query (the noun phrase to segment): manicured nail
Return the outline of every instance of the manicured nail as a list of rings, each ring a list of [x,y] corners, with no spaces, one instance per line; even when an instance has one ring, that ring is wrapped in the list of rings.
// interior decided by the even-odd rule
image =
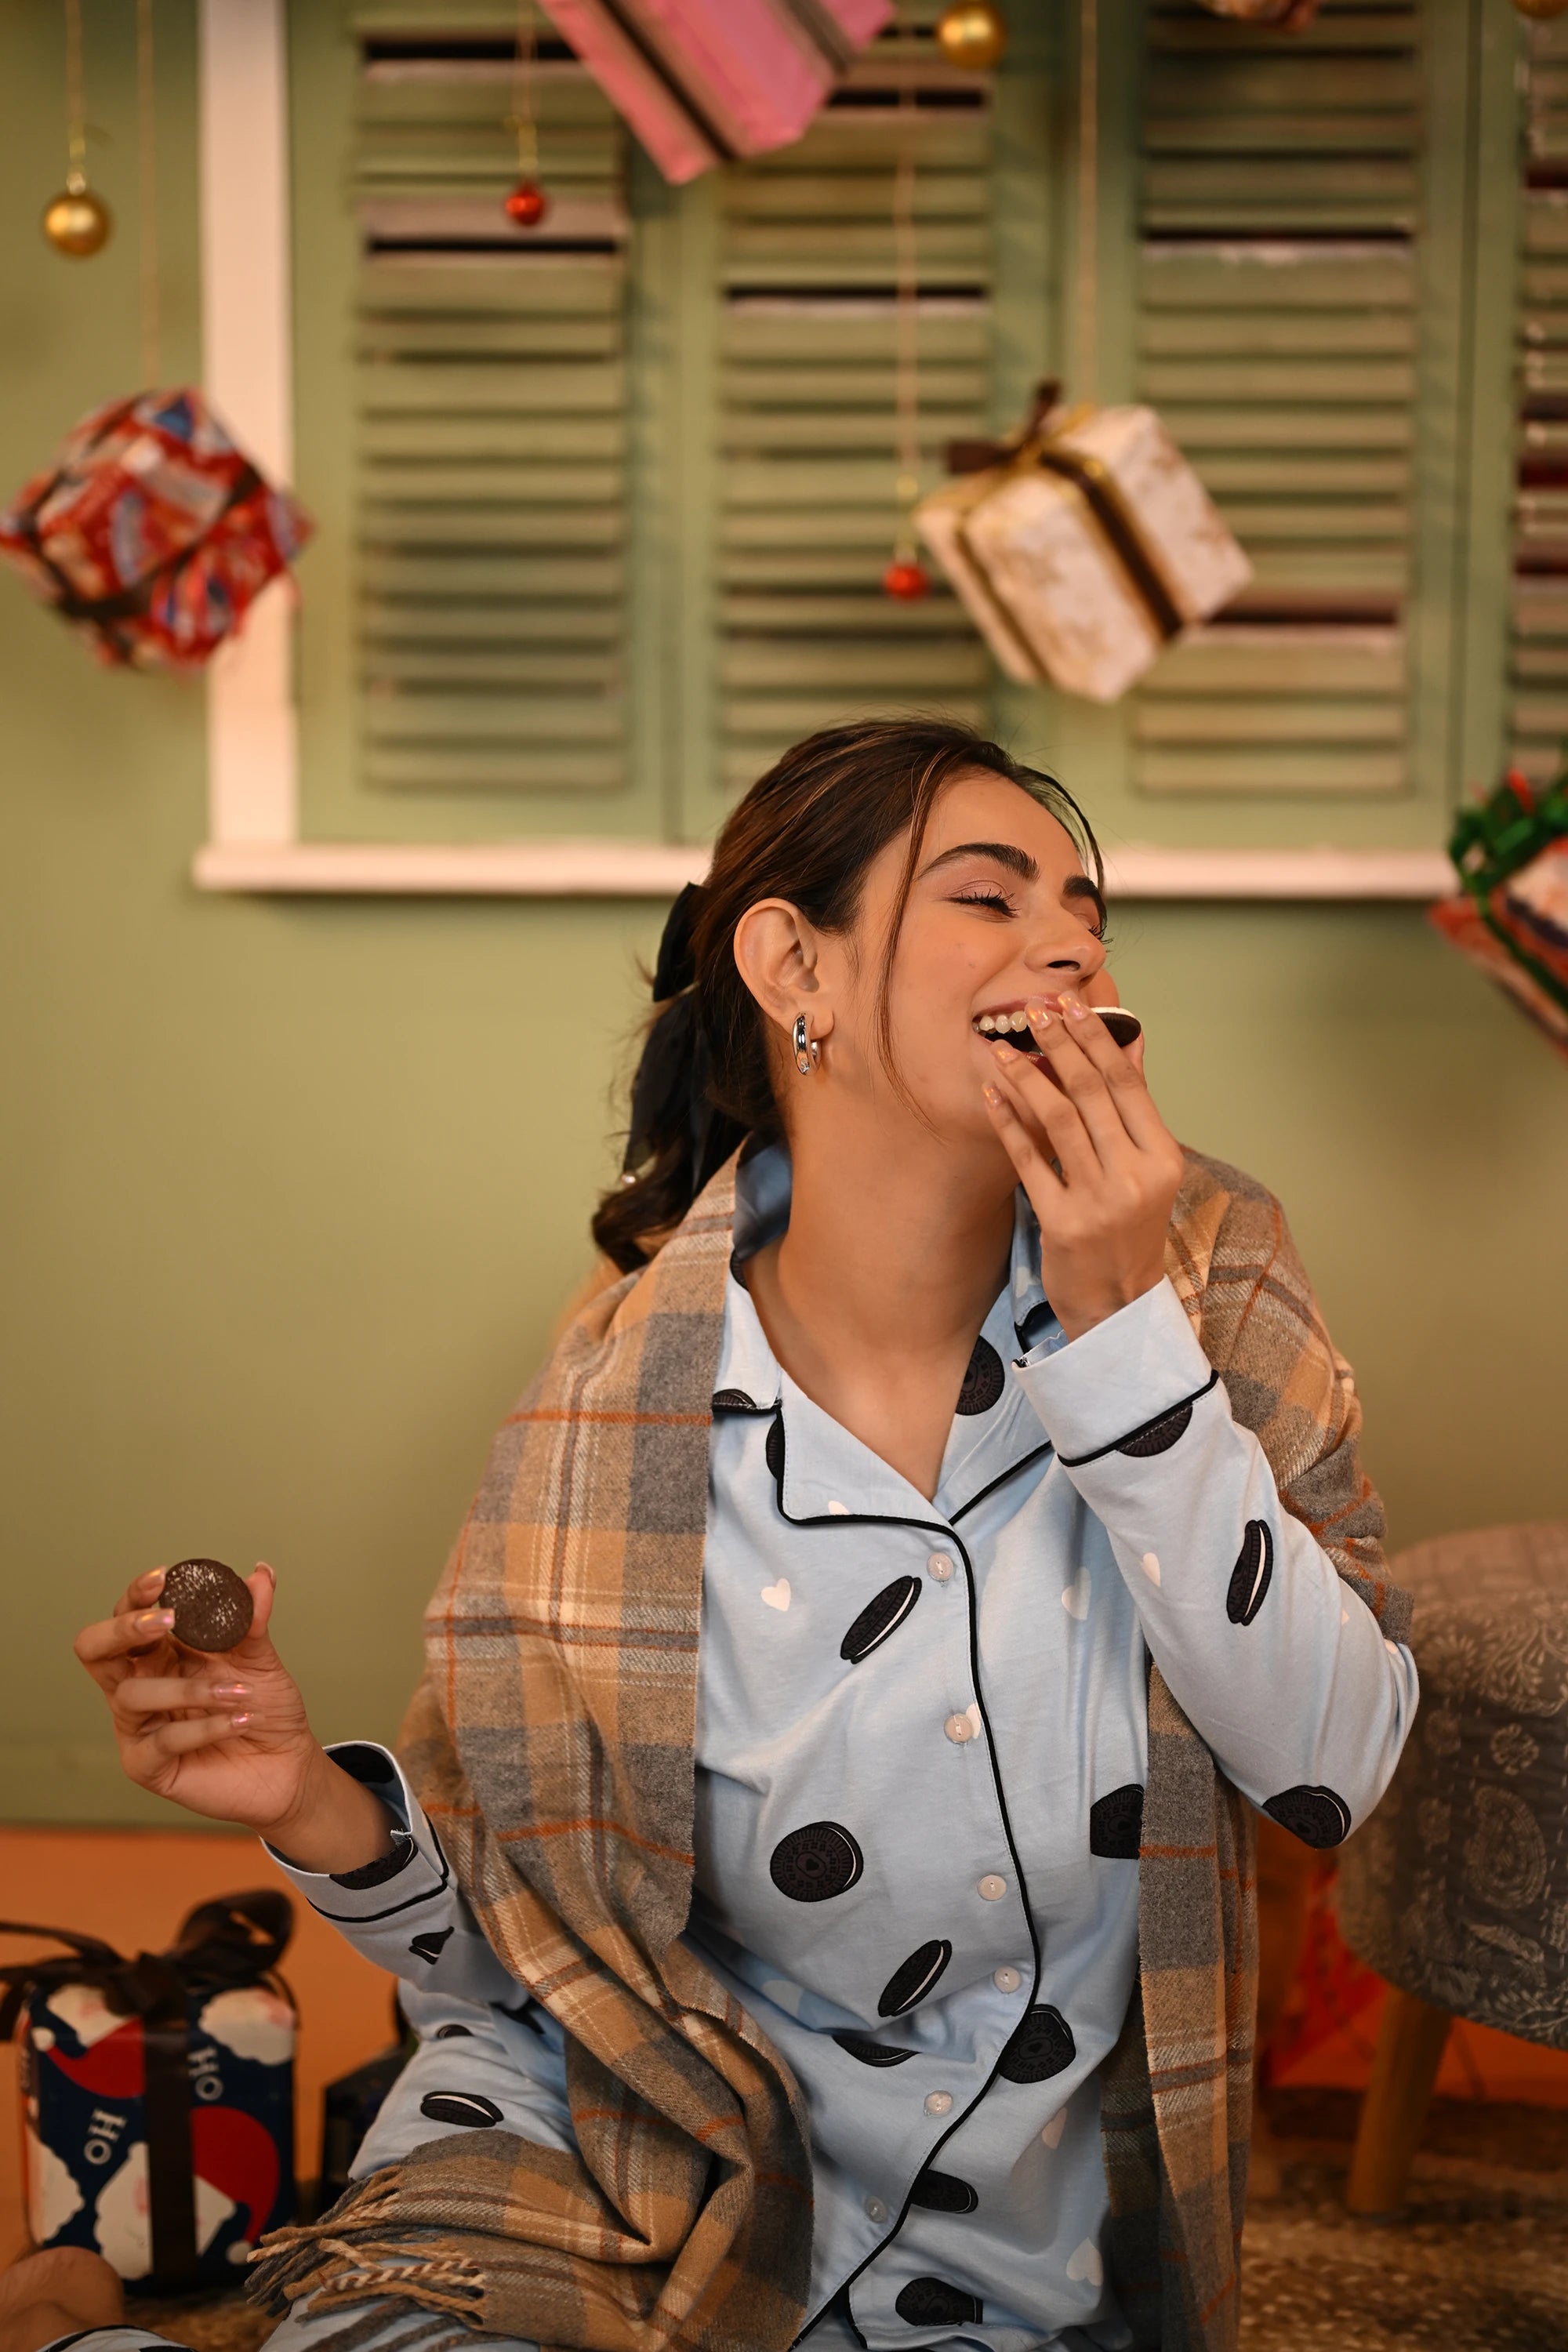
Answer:
[[[137,1632],[150,1633],[172,1628],[174,1621],[174,1612],[167,1609],[151,1609],[141,1612],[134,1621]]]
[[[149,1598],[154,1597],[161,1591],[168,1572],[166,1568],[160,1567],[145,1574],[141,1580],[149,1592]]]
[[[1064,1011],[1074,1021],[1080,1022],[1089,1018],[1089,1007],[1074,996],[1068,996],[1063,999]]]
[[[245,1699],[250,1696],[250,1688],[241,1682],[221,1684],[211,1686],[209,1696],[219,1701],[236,1701]]]
[[[242,1728],[250,1724],[253,1718],[250,1713],[247,1712],[234,1714],[230,1718],[231,1727],[237,1729]]]
[[[1037,998],[1028,1001],[1026,1011],[1031,1030],[1037,1035],[1048,1027],[1051,1018],[1051,1013],[1048,1006],[1044,999]]]
[[[994,1056],[996,1061],[1005,1066],[1021,1057],[1014,1047],[998,1042],[993,1047]]]
[[[993,1109],[1001,1108],[1003,1098],[999,1090],[994,1086],[987,1084],[983,1089],[984,1098]]]

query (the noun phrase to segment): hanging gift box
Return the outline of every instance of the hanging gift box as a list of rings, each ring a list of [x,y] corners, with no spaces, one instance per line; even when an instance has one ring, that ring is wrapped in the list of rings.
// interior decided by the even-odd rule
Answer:
[[[1512,997],[1563,1055],[1568,1056],[1568,772],[1541,795],[1518,771],[1511,771],[1488,802],[1461,811],[1449,847],[1464,890],[1430,909],[1433,925]]]
[[[769,151],[799,139],[858,53],[892,17],[890,0],[541,0],[548,16],[672,184],[684,184],[717,163]]]
[[[68,1952],[0,1966],[0,2039],[17,2032],[21,2055],[25,2197],[33,2247],[79,2246],[101,2253],[122,2278],[164,2290],[235,2280],[263,2232],[292,2218],[294,2207],[293,2103],[294,2002],[275,1969],[291,1933],[292,1907],[283,1894],[267,1889],[206,1903],[191,1911],[170,1951],[127,1959],[96,1937],[0,1921],[0,1934],[47,1937]]]
[[[39,596],[88,633],[100,657],[112,664],[175,668],[200,665],[237,628],[253,600],[300,549],[313,527],[291,496],[270,486],[224,430],[198,391],[149,394],[106,405],[83,420],[68,437],[50,468],[25,488],[9,512],[0,513],[0,551],[16,562]]]
[[[1226,605],[1252,578],[1250,563],[1154,411],[1141,405],[1060,412],[1047,385],[1027,426],[1006,443],[952,445],[948,463],[962,478],[929,496],[915,511],[917,526],[1008,676],[1022,684],[1044,682],[1098,701],[1114,701],[1150,667],[1164,646]]]

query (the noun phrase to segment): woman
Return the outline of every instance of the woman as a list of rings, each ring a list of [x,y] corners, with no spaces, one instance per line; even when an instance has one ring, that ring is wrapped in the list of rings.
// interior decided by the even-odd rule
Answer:
[[[1246,1799],[1314,1846],[1336,1844],[1378,1801],[1416,1703],[1403,1599],[1383,1579],[1380,1507],[1358,1467],[1358,1406],[1268,1194],[1172,1140],[1142,1078],[1142,1044],[1114,1041],[1099,855],[1068,795],[958,726],[864,722],[798,745],[742,802],[665,933],[625,1176],[594,1229],[626,1276],[584,1308],[509,1424],[427,1621],[428,1669],[400,1748],[320,1748],[268,1632],[275,1580],[258,1568],[251,1637],[217,1666],[173,1645],[154,1570],[78,1647],[107,1694],[130,1777],[201,1813],[256,1827],[315,1906],[398,1978],[421,2046],[359,2155],[356,2185],[326,2226],[279,2233],[258,2272],[287,2344],[447,2346],[473,2328],[524,2344],[773,2352],[785,2347],[1217,2347],[1234,2344],[1249,2094],[1254,1918]]]

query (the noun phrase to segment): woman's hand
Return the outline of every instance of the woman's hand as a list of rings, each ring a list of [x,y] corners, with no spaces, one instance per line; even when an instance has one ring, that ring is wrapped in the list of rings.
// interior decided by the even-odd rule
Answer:
[[[328,1759],[311,1733],[302,1698],[268,1635],[277,1581],[270,1568],[260,1564],[247,1580],[253,1602],[252,1626],[245,1640],[222,1656],[190,1652],[171,1638],[173,1612],[158,1605],[165,1570],[157,1569],[132,1581],[110,1618],[88,1626],[76,1639],[76,1654],[108,1697],[122,1767],[132,1781],[196,1813],[253,1829],[308,1869],[340,1871],[360,1867],[390,1849],[388,1816],[377,1798]]]
[[[1125,1050],[1113,1043],[1098,1015],[1074,997],[1029,1000],[1026,1009],[1036,1045],[1045,1054],[1056,1083],[1010,1045],[993,1048],[996,1079],[984,1090],[991,1116],[1037,1214],[1040,1229],[1043,1287],[1068,1339],[1075,1339],[1161,1282],[1170,1214],[1184,1172],[1184,1156],[1152,1102],[1142,1075],[1142,1038]]]

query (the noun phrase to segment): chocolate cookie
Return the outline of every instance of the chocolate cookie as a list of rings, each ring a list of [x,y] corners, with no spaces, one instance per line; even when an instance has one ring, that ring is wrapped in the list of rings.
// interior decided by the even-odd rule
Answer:
[[[167,1571],[157,1604],[174,1611],[173,1637],[185,1647],[204,1653],[224,1653],[231,1650],[249,1633],[253,1614],[252,1598],[244,1581],[226,1565],[213,1559],[195,1558],[177,1562]]]

